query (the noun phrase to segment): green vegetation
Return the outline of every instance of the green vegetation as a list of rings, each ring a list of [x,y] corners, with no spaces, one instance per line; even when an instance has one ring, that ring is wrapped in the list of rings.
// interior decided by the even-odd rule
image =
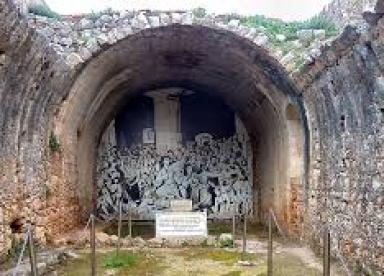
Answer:
[[[181,246],[186,247],[188,246],[188,242],[186,241],[182,241]]]
[[[97,12],[93,11],[85,17],[88,17],[86,18],[94,22],[98,20],[102,15],[113,15],[114,12],[112,8],[108,8]]]
[[[245,260],[251,262],[254,266],[244,266],[237,264],[241,257],[241,252],[235,250],[214,248],[205,248],[191,247],[193,248],[175,249],[153,248],[146,250],[121,250],[119,257],[112,251],[97,254],[97,275],[208,275],[234,276],[243,275],[267,276],[267,258],[266,253],[248,253],[244,256]],[[304,263],[302,258],[283,250],[282,252],[274,254],[274,275],[281,276],[294,276],[299,275],[314,276],[318,276],[322,275],[320,270],[314,268],[321,264],[314,260],[308,260]],[[62,264],[57,273],[59,275],[68,276],[89,275],[90,271],[90,254],[86,253],[80,253],[81,258],[72,260]]]
[[[112,255],[107,255],[103,261],[103,267],[108,268],[109,268],[131,267],[136,265],[139,259],[138,255],[135,255],[131,253],[125,252],[123,252],[118,255],[115,253],[110,254]]]
[[[61,16],[57,13],[51,10],[48,6],[44,5],[34,5],[36,6],[31,6],[28,11],[28,12],[33,14],[50,18],[55,19],[61,19]]]
[[[228,251],[224,250],[197,250],[199,249],[191,251],[193,250],[184,251],[184,258],[188,261],[196,259],[208,259],[214,261],[222,262],[230,264],[232,264],[236,262],[240,259],[240,254],[237,252]]]
[[[117,257],[116,253],[111,251],[108,252],[98,253],[96,258],[97,262],[96,270],[98,275],[161,275],[162,272],[167,266],[162,260],[161,256],[151,254],[145,251],[122,250]],[[69,262],[63,264],[59,269],[57,275],[69,276],[90,275],[91,255],[87,253],[80,253],[81,258],[72,260]]]
[[[234,248],[235,246],[234,240],[230,239],[225,239],[227,240],[221,240],[219,244],[220,247],[223,248]]]
[[[320,30],[321,29],[325,30],[327,37],[331,37],[338,34],[338,29],[335,24],[331,22],[324,17],[319,15],[315,16],[310,19],[301,22],[297,21],[293,22],[284,22],[283,20],[277,19],[268,18],[264,16],[260,15],[256,15],[242,18],[241,23],[249,27],[260,28],[264,29],[266,33],[272,40],[275,39],[276,35],[281,34],[285,36],[288,41],[297,39],[297,31],[308,29]]]
[[[204,18],[207,14],[206,10],[203,8],[199,7],[194,9],[193,8],[192,12],[195,17],[200,18]]]
[[[232,265],[241,259],[241,252],[236,251],[232,251],[220,249],[208,249],[201,248],[193,249],[189,249],[179,253],[186,261],[190,261],[198,259],[205,260],[210,260],[224,263],[228,265]],[[247,253],[245,259],[251,261],[255,261],[262,257],[258,254],[253,254]]]
[[[53,133],[51,133],[49,139],[49,147],[52,153],[60,151],[61,147],[60,141],[59,140],[57,136]]]
[[[9,257],[14,258],[16,260],[20,254],[23,247],[24,240],[16,240],[14,237],[11,242],[12,242],[11,248],[9,249],[8,253]]]
[[[206,238],[201,242],[200,246],[201,244],[201,248],[202,247],[204,248],[209,247],[208,244],[208,239]]]

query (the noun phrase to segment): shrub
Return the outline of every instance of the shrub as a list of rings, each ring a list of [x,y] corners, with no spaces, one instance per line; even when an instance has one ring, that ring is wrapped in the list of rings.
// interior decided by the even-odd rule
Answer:
[[[284,20],[277,19],[273,19],[260,15],[253,15],[255,16],[250,16],[243,19],[243,24],[244,24],[250,27],[260,27],[265,28],[267,36],[268,35],[274,36],[277,34],[282,34],[286,36],[288,40],[291,40],[296,38],[297,27],[295,23],[289,23],[282,21]]]
[[[278,34],[282,34],[286,36],[287,40],[292,40],[297,39],[297,31],[305,29],[325,29],[327,37],[334,36],[338,34],[338,29],[336,25],[331,22],[323,16],[319,15],[313,17],[307,20],[303,21],[285,22],[280,19],[276,19],[268,18],[264,16],[260,15],[254,15],[242,19],[242,23],[250,27],[261,27],[265,29],[268,36],[273,39]]]
[[[56,19],[60,19],[61,17],[59,14],[51,10],[48,6],[44,5],[35,5],[30,7],[29,8],[29,13],[50,18]]]
[[[234,240],[230,239],[224,239],[226,240],[221,240],[219,244],[220,248],[233,248],[235,247]]]
[[[182,241],[181,245],[182,247],[186,247],[190,244],[186,241]]]
[[[51,151],[51,152],[55,152],[60,151],[61,147],[60,141],[59,140],[57,136],[53,133],[51,133],[49,139],[49,147]]]
[[[103,266],[107,268],[112,268],[127,267],[131,267],[137,264],[138,260],[138,256],[134,255],[135,254],[125,253],[121,252],[118,256],[115,252],[105,258],[103,261]]]
[[[300,23],[299,24],[299,28],[302,29],[323,29],[326,31],[326,35],[330,36],[337,35],[338,31],[338,29],[336,25],[323,16],[319,15],[317,15],[307,20]]]
[[[206,15],[207,14],[206,9],[202,8],[203,7],[199,7],[194,9],[193,8],[192,12],[195,17],[200,18],[204,18]]]
[[[17,240],[14,238],[12,238],[11,243],[11,247],[8,252],[8,256],[11,258],[16,259],[18,258],[22,250],[24,241],[22,240]]]

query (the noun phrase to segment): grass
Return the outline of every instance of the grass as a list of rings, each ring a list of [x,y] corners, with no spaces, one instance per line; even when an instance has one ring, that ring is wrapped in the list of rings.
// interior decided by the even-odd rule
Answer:
[[[117,257],[115,252],[111,252],[97,253],[96,259],[97,267],[96,266],[97,275],[108,275],[112,271],[117,275],[121,276],[128,275],[157,275],[163,271],[167,266],[162,262],[162,258],[159,256],[155,256],[144,251],[122,250]],[[80,259],[72,260],[68,263],[64,263],[58,270],[58,275],[69,276],[90,275],[90,271],[91,261],[90,254],[86,253],[87,254],[82,253]]]
[[[273,275],[280,276],[302,275],[311,276],[319,276],[323,274],[315,268],[311,268],[305,265],[298,257],[279,254],[280,255],[274,255],[273,268]]]
[[[237,251],[231,251],[220,249],[202,249],[204,248],[197,249],[193,249],[189,248],[179,253],[186,261],[197,260],[201,259],[202,260],[212,260],[212,261],[224,263],[228,265],[233,265],[241,259],[241,253]],[[248,254],[248,252],[244,258],[250,261],[255,261],[261,256],[257,254]]]
[[[118,255],[115,253],[106,256],[103,261],[103,267],[108,268],[109,268],[132,267],[136,265],[139,260],[139,256],[135,254],[124,252],[125,253],[121,253]]]
[[[282,20],[278,19],[268,18],[264,16],[260,15],[255,15],[242,18],[241,23],[249,27],[259,28],[262,27],[266,32],[272,41],[276,42],[276,35],[281,34],[285,36],[288,41],[295,40],[297,39],[297,32],[301,30],[310,29],[318,30],[323,29],[326,33],[326,37],[331,37],[337,35],[339,31],[336,25],[331,22],[324,17],[319,15],[313,17],[307,20],[303,21],[286,22]]]
[[[266,253],[250,253],[245,256],[245,259],[255,264],[254,266],[241,266],[237,263],[241,258],[241,252],[216,248],[186,248],[182,249],[153,249],[140,251],[128,250],[121,251],[120,256],[116,256],[115,252],[97,253],[97,275],[175,275],[217,275],[226,276],[253,275],[260,276],[267,275],[267,260]],[[313,268],[308,264],[304,263],[302,259],[288,252],[274,254],[273,264],[274,264],[274,276],[295,276],[299,275],[314,276],[318,276],[322,275],[320,270]],[[89,275],[90,271],[90,254],[81,254],[82,258],[70,261],[58,270],[58,275],[68,276]]]

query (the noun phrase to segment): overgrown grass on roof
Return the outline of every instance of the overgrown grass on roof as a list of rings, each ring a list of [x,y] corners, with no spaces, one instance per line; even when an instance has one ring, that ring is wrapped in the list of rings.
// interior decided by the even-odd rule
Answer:
[[[278,34],[281,34],[285,36],[287,40],[293,40],[297,39],[297,31],[307,29],[311,29],[318,30],[322,29],[326,31],[326,36],[329,37],[337,35],[338,29],[335,24],[331,22],[324,17],[320,15],[315,16],[310,19],[304,21],[286,22],[280,19],[276,19],[268,18],[264,16],[260,15],[251,16],[245,17],[241,20],[243,24],[249,27],[259,28],[263,28],[265,30],[266,34],[273,38]]]

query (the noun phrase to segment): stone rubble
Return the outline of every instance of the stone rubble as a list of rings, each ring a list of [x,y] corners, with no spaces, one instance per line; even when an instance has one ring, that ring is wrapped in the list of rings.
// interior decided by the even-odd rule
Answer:
[[[55,270],[55,268],[61,264],[70,260],[78,259],[79,255],[69,250],[65,249],[59,249],[55,250],[50,250],[38,253],[36,257],[37,263],[37,268],[39,275],[46,275]],[[15,276],[13,275],[22,276],[27,276],[31,275],[31,271],[30,264],[28,258],[24,258],[24,259],[18,268],[16,273],[14,275],[15,268],[10,269],[4,272],[0,271],[1,276]]]

